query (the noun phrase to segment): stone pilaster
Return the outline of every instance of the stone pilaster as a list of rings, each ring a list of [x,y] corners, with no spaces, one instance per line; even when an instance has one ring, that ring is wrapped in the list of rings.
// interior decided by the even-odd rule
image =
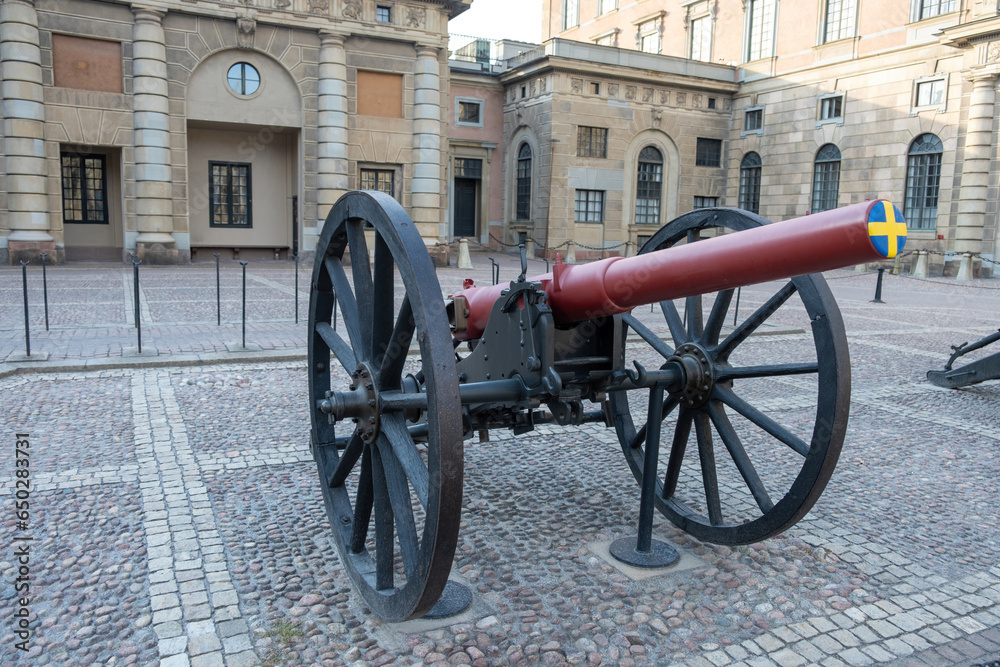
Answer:
[[[150,263],[175,263],[180,260],[176,241],[173,234],[172,179],[170,148],[167,72],[162,18],[163,12],[139,6],[132,6],[135,19],[133,30],[133,90],[136,204],[137,224],[136,253]]]
[[[44,138],[45,111],[44,106],[37,11],[31,1],[23,0],[5,0],[0,6],[0,82],[2,99],[4,172],[6,181],[9,235],[7,241],[10,262],[37,258],[39,252],[48,252],[54,261],[62,260],[62,253],[57,251],[54,238],[51,234]]]
[[[411,160],[413,171],[411,182],[411,207],[410,214],[425,240],[446,240],[441,229],[441,122],[440,83],[438,49],[433,47],[418,46],[416,55],[413,124],[413,146]]]
[[[987,195],[991,154],[995,139],[993,130],[997,72],[983,72],[970,75],[974,85],[971,98],[962,168],[961,190],[958,196],[958,209],[954,250],[959,253],[980,253],[983,249],[983,233],[987,203]]]
[[[313,249],[326,217],[334,203],[348,190],[347,123],[347,77],[345,39],[343,35],[321,30],[320,35],[321,41],[318,90],[318,131],[317,190],[318,217],[314,234],[310,234],[310,230],[305,230],[303,237],[303,249],[309,251]]]

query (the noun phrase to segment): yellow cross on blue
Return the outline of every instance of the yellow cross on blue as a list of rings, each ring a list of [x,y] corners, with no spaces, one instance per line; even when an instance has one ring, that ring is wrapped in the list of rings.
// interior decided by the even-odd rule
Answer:
[[[875,203],[870,210],[868,218],[868,232],[874,249],[885,258],[894,258],[904,247],[907,234],[907,230],[904,218],[900,210],[888,201],[880,200]]]

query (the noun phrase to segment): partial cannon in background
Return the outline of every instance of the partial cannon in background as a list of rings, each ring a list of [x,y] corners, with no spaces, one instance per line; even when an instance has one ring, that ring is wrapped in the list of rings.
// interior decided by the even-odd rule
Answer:
[[[722,544],[753,543],[787,530],[810,510],[831,477],[844,440],[850,401],[850,364],[842,317],[820,271],[895,257],[905,242],[905,223],[894,205],[878,200],[774,224],[738,209],[701,209],[677,218],[656,232],[636,257],[607,259],[576,267],[556,263],[551,273],[529,278],[522,248],[521,275],[511,283],[477,288],[471,283],[445,300],[419,231],[398,203],[383,193],[349,192],[331,209],[319,241],[312,280],[309,328],[309,383],[313,449],[328,517],[343,566],[370,608],[388,622],[448,613],[437,600],[457,611],[472,597],[447,581],[457,545],[463,493],[463,441],[474,435],[487,442],[490,429],[507,428],[520,435],[540,424],[576,425],[593,422],[614,428],[627,463],[641,488],[638,536],[618,539],[610,549],[616,558],[641,567],[664,566],[678,557],[670,546],[652,539],[653,508],[700,540]],[[774,292],[732,328],[725,327],[735,288],[781,279]],[[772,325],[795,333],[763,348],[747,339]],[[631,309],[659,302],[659,316]],[[777,359],[759,360],[762,349],[777,351]],[[508,455],[518,456],[517,440],[511,440]],[[663,429],[669,447],[659,448]]]
[[[993,343],[1000,341],[1000,329],[998,332],[989,335],[971,345],[967,342],[960,345],[951,347],[953,352],[945,366],[944,370],[929,370],[926,375],[928,380],[938,386],[949,388],[958,388],[968,386],[989,380],[1000,378],[1000,352],[985,356],[956,369],[952,366],[958,358],[972,352],[983,348]]]

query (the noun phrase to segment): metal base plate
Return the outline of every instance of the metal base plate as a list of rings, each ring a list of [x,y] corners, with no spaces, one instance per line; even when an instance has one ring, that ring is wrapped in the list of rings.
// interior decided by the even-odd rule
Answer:
[[[472,604],[472,593],[469,588],[449,579],[441,596],[437,602],[423,617],[427,619],[443,618],[456,615],[467,609]]]
[[[619,539],[613,542],[609,549],[612,556],[622,562],[640,568],[659,568],[671,566],[679,560],[679,554],[673,547],[661,541],[652,540],[650,551],[646,552],[641,552],[636,549],[638,537],[634,536]]]

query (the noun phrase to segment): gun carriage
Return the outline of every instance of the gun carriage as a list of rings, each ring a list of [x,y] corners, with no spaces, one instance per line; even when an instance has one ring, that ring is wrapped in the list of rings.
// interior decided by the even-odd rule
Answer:
[[[398,621],[438,612],[457,544],[462,499],[464,440],[500,427],[523,433],[544,422],[571,425],[594,421],[615,429],[625,459],[641,488],[638,535],[612,544],[614,557],[645,568],[667,564],[677,557],[669,546],[652,539],[653,508],[696,538],[721,545],[760,541],[792,526],[812,508],[833,473],[846,432],[850,395],[850,367],[843,321],[820,271],[893,257],[905,243],[905,225],[897,208],[882,199],[775,224],[742,210],[715,208],[687,213],[657,231],[634,258],[617,257],[571,267],[557,261],[550,273],[528,278],[522,248],[521,275],[507,284],[477,287],[470,281],[446,300],[416,226],[394,199],[375,191],[346,194],[330,211],[319,242],[312,280],[309,323],[309,384],[313,450],[332,532],[342,563],[370,608],[385,620]],[[742,353],[750,336],[774,319],[782,322],[794,304],[804,323],[796,360],[770,363]],[[753,389],[768,381],[790,381],[810,398],[794,419],[781,421],[755,402]],[[776,292],[731,329],[723,330],[737,287],[781,280]],[[658,303],[658,325],[632,309]],[[727,473],[737,484],[719,484]]]

